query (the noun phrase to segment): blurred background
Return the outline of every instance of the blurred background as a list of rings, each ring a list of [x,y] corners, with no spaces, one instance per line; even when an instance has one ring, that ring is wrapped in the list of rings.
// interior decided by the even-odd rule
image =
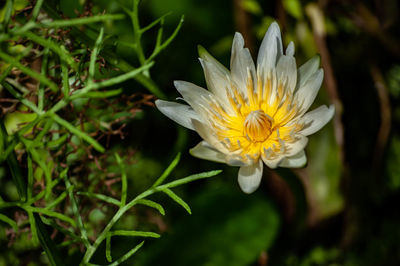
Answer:
[[[399,21],[400,3],[396,0],[322,0],[318,1],[296,0],[269,1],[253,0],[212,1],[174,0],[143,0],[140,4],[140,24],[145,25],[166,14],[164,32],[171,34],[184,14],[184,22],[176,38],[158,57],[150,73],[153,80],[168,99],[172,100],[180,96],[173,85],[173,80],[184,80],[205,87],[203,72],[198,60],[197,45],[202,45],[225,66],[229,66],[231,44],[235,31],[241,32],[255,59],[259,45],[270,23],[277,21],[280,25],[285,46],[292,40],[295,44],[297,65],[301,65],[314,55],[319,53],[325,73],[324,83],[312,108],[324,104],[335,104],[336,116],[328,125],[311,137],[307,148],[308,164],[304,169],[290,169],[265,170],[261,186],[254,194],[246,195],[241,192],[237,183],[237,168],[192,158],[187,151],[201,140],[196,133],[183,128],[163,116],[153,105],[155,97],[141,85],[133,81],[124,82],[124,90],[145,95],[146,103],[139,106],[123,129],[124,139],[114,134],[107,143],[107,149],[127,154],[131,160],[126,164],[129,186],[128,195],[135,195],[148,188],[178,152],[182,152],[181,162],[172,174],[177,177],[215,169],[224,170],[219,176],[178,187],[177,193],[191,206],[192,216],[161,195],[159,201],[165,201],[166,216],[162,216],[155,211],[140,207],[126,216],[126,223],[132,227],[150,229],[163,235],[160,239],[150,240],[125,265],[209,265],[400,265],[400,137],[400,25]],[[24,241],[30,236],[12,238],[1,228],[0,265],[41,265],[43,261],[40,249]],[[94,13],[123,13],[122,6],[130,1],[82,0],[54,0],[64,18],[75,18],[89,10]],[[116,55],[134,65],[139,61],[129,46],[134,42],[130,21],[123,19],[106,25],[105,32],[110,35]],[[89,213],[94,232],[101,229],[109,218],[110,212],[99,206]],[[113,241],[113,252],[122,254],[133,245],[128,237]],[[142,44],[146,54],[150,54],[156,35],[155,30],[143,37]],[[74,256],[79,258],[79,246],[62,250],[68,254],[70,265],[74,265]],[[96,253],[93,263],[104,263],[104,251]],[[1,168],[2,184],[9,184],[7,169]]]

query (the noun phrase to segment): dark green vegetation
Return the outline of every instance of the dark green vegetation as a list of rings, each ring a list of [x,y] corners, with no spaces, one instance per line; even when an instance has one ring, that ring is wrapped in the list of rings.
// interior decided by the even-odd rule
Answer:
[[[400,198],[400,26],[399,19],[400,5],[396,0],[374,1],[312,1],[290,0],[277,1],[235,0],[230,1],[158,0],[89,1],[73,0],[48,1],[8,0],[0,3],[0,265],[77,265],[81,264],[174,265],[400,265],[400,211],[398,205]],[[322,130],[311,137],[307,148],[308,164],[305,169],[265,171],[262,185],[254,194],[246,195],[238,189],[236,168],[200,160],[189,156],[188,149],[200,142],[200,137],[164,117],[153,106],[154,98],[173,99],[179,96],[173,85],[173,80],[186,80],[205,87],[196,47],[199,43],[228,67],[232,39],[235,31],[242,32],[254,58],[267,26],[276,19],[281,27],[285,44],[294,41],[298,66],[314,55],[320,53],[326,79],[314,106],[331,103],[336,104],[337,116]]]

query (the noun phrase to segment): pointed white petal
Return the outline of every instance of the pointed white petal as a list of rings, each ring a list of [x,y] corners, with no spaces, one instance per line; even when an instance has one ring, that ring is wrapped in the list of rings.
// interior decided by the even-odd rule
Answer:
[[[218,70],[218,71],[223,73],[224,75],[228,75],[229,77],[230,73],[229,70],[224,66],[209,53],[208,52],[205,48],[199,45],[198,47],[198,51],[199,55],[202,60],[210,62],[214,64]]]
[[[244,39],[240,33],[236,32],[234,38],[232,46],[231,59],[231,64],[230,62],[231,67],[232,77],[233,81],[238,85],[238,89],[242,90],[242,92],[247,92],[246,88],[248,76],[248,68],[250,71],[253,80],[256,76],[256,72],[254,63],[250,53],[248,49],[244,47]],[[256,84],[256,81],[254,79],[254,84]]]
[[[295,50],[294,43],[291,41],[287,47],[286,50],[285,54],[288,56],[294,56]]]
[[[319,69],[320,61],[320,57],[317,55],[316,55],[301,66],[299,67],[298,72],[297,86],[298,88],[302,87],[309,78]]]
[[[260,73],[268,72],[276,66],[277,59],[283,54],[282,40],[279,26],[275,21],[270,26],[261,44],[257,59],[257,68],[260,68],[261,72]]]
[[[301,107],[302,111],[305,113],[314,101],[317,94],[322,84],[324,74],[323,69],[319,69],[312,75],[310,77],[305,83],[302,87],[300,87],[296,93],[296,97],[297,97],[299,103],[304,103]]]
[[[174,84],[179,93],[183,96],[183,98],[205,122],[207,119],[207,115],[204,114],[204,108],[208,108],[214,97],[210,92],[196,85],[189,82],[183,81],[174,81]]]
[[[159,110],[162,113],[177,123],[189,129],[194,130],[194,125],[193,127],[192,121],[193,119],[200,120],[199,116],[197,114],[190,106],[173,102],[166,101],[162,100],[156,100],[155,102],[156,106]]]
[[[215,63],[201,59],[199,59],[203,68],[206,81],[207,87],[216,97],[226,111],[231,111],[231,106],[227,97],[227,91],[231,86],[230,75],[226,75],[224,72],[220,71],[219,67]]]
[[[330,105],[329,108],[327,106],[323,105],[305,114],[299,121],[299,122],[304,124],[304,125],[303,129],[298,133],[305,135],[303,136],[307,136],[313,134],[319,130],[324,126],[331,120],[334,115],[335,111],[335,109],[334,105]]]
[[[293,92],[296,86],[297,74],[297,68],[295,59],[293,56],[283,55],[279,58],[279,60],[276,69],[277,76],[279,81],[280,80],[284,84],[286,84],[286,88],[290,91]]]
[[[244,166],[240,168],[238,175],[238,181],[239,185],[243,192],[250,194],[251,193],[255,191],[259,186],[261,181],[263,170],[263,164],[261,160],[249,166]]]
[[[305,153],[304,150],[301,150],[300,152],[293,156],[284,158],[279,165],[280,167],[293,168],[299,168],[305,166],[305,165],[307,162],[307,158]]]
[[[225,154],[229,153],[228,152],[227,148],[219,141],[212,128],[204,123],[203,123],[198,120],[192,120],[192,123],[197,133],[208,143],[213,147],[219,151]]]
[[[205,141],[201,141],[201,142],[194,147],[195,148],[190,149],[190,154],[195,157],[207,160],[223,163],[225,163],[225,155],[212,147],[212,146]]]

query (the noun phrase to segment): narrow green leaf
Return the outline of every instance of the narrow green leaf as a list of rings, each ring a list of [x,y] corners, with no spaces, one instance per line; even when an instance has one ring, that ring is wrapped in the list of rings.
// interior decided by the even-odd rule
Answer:
[[[54,219],[50,219],[43,216],[41,216],[41,218],[42,222],[49,226],[53,227],[62,233],[69,236],[70,237],[76,242],[78,242],[82,243],[83,241],[83,239],[75,234],[73,231],[64,227],[59,225]]]
[[[100,30],[99,34],[94,46],[93,50],[91,54],[89,66],[89,81],[88,79],[89,84],[93,82],[95,71],[95,66],[97,57],[100,50],[100,47],[102,43],[104,33],[104,29],[103,26]]]
[[[163,207],[159,204],[151,200],[143,199],[141,199],[137,201],[137,204],[145,205],[149,207],[151,207],[158,210],[159,211],[161,215],[165,215],[165,211]]]
[[[62,144],[68,139],[69,133],[67,133],[63,135],[57,139],[52,141],[46,142],[45,145],[50,149],[58,148],[61,144]]]
[[[30,227],[32,236],[32,241],[35,245],[38,244],[39,244],[39,240],[38,231],[35,218],[33,213],[29,211],[27,211],[29,223],[30,223]]]
[[[0,58],[8,63],[13,66],[16,67],[26,74],[46,85],[55,92],[59,91],[58,90],[58,86],[55,83],[50,80],[45,76],[39,73],[34,71],[28,67],[26,67],[9,55],[6,54],[0,51]]]
[[[48,115],[53,119],[53,120],[59,124],[64,127],[72,133],[81,138],[90,144],[98,151],[103,153],[105,150],[98,142],[91,137],[74,126],[54,113]]]
[[[128,252],[123,256],[113,263],[111,264],[108,265],[110,266],[115,266],[120,264],[128,259],[142,247],[144,243],[144,241],[143,241],[134,248]]]
[[[70,224],[75,227],[76,226],[76,222],[74,220],[67,216],[63,214],[42,208],[36,207],[28,206],[24,205],[26,206],[20,206],[27,211],[29,211],[37,213],[41,213],[41,214],[56,218],[69,223]]]
[[[39,108],[32,102],[22,96],[19,92],[15,91],[13,87],[10,84],[6,83],[1,84],[6,88],[8,92],[9,92],[23,104],[36,113],[40,115],[44,114],[43,113],[43,111],[39,110]]]
[[[113,90],[105,91],[92,91],[87,93],[83,95],[82,96],[82,97],[93,98],[107,98],[115,96],[120,94],[124,91],[123,90],[122,88]]]
[[[164,20],[166,16],[170,15],[173,12],[169,12],[165,14],[154,21],[148,25],[140,29],[140,32],[143,33],[149,30],[153,27],[159,23],[163,20]]]
[[[37,17],[39,13],[44,0],[37,0],[37,1],[34,8],[32,12],[32,16],[31,18],[32,20],[36,20]]]
[[[161,236],[158,234],[153,232],[139,231],[120,230],[117,230],[107,233],[111,236],[120,236],[139,237],[145,237],[158,238]]]
[[[14,230],[16,233],[18,230],[18,226],[16,222],[5,215],[1,214],[0,215],[0,221],[2,221],[6,223],[11,226]]]
[[[153,185],[152,187],[155,187],[162,183],[169,175],[175,168],[179,162],[180,160],[181,155],[179,152],[174,159],[167,168],[162,174],[156,181]]]
[[[127,177],[124,165],[118,153],[115,153],[116,160],[121,170],[121,178],[122,184],[121,199],[120,206],[124,206],[126,204],[127,194]]]
[[[167,188],[163,190],[161,190],[176,202],[180,205],[190,214],[192,214],[189,205],[181,198],[171,190]]]
[[[18,162],[16,158],[15,152],[12,150],[9,154],[6,159],[8,165],[15,184],[17,188],[21,201],[26,201],[27,190],[26,187],[25,179],[22,174],[21,169]],[[0,125],[1,137],[2,135],[4,140],[8,135],[4,126],[4,124],[2,120],[0,120]]]
[[[33,182],[33,169],[31,156],[29,156],[27,157],[28,165],[28,180],[27,193],[27,197],[28,201],[32,198]]]
[[[66,167],[60,175],[61,176],[63,176],[66,186],[70,200],[72,206],[72,210],[77,220],[77,224],[81,234],[81,236],[86,247],[90,247],[90,243],[87,236],[87,232],[85,228],[80,214],[79,211],[78,205],[73,193],[73,187],[70,182],[66,174],[68,170]]]
[[[53,28],[63,27],[67,27],[76,26],[99,22],[110,20],[120,20],[125,18],[125,15],[121,14],[103,14],[105,15],[92,16],[90,17],[76,18],[65,20],[54,20],[50,22],[41,23],[36,26],[38,27]]]
[[[14,4],[14,0],[7,0],[6,4],[5,11],[4,19],[2,24],[3,24],[5,28],[4,30],[7,31],[8,27],[8,23],[9,23],[11,17]]]
[[[133,70],[129,72],[110,79],[101,82],[93,83],[90,84],[84,88],[80,90],[78,90],[71,96],[71,100],[72,99],[80,98],[83,95],[87,93],[91,90],[96,89],[103,88],[119,84],[132,78],[144,71],[147,70],[153,66],[154,62],[151,62],[139,68]]]
[[[41,244],[48,258],[51,265],[55,266],[64,265],[63,261],[60,256],[53,241],[48,234],[48,233],[39,215],[38,214],[34,214],[34,218],[37,226],[38,232],[38,237]]]
[[[73,58],[65,48],[64,46],[56,43],[49,39],[46,39],[29,31],[23,31],[25,32],[21,32],[21,35],[44,47],[46,47],[50,49],[57,54],[60,58],[62,60],[72,67],[73,69],[77,70],[77,66],[75,61]],[[58,89],[54,90],[57,91]]]
[[[69,77],[68,68],[63,61],[62,63],[61,61],[62,79],[62,91],[65,99],[68,99],[70,92]]]
[[[120,206],[120,202],[117,200],[113,198],[106,196],[102,194],[95,193],[89,192],[77,192],[77,195],[81,195],[89,197],[98,199],[106,202],[112,204],[119,206]]]
[[[111,235],[108,235],[106,239],[106,258],[108,262],[112,262],[111,249]]]
[[[151,61],[163,50],[171,43],[178,33],[183,24],[184,20],[184,18],[183,14],[180,20],[180,21],[174,31],[168,39],[160,45],[156,45],[156,46],[153,51],[153,52],[150,56],[146,61],[148,62]]]
[[[56,206],[62,201],[66,198],[67,194],[67,191],[65,191],[61,193],[56,199],[51,201],[45,208],[45,209],[49,209],[50,210]]]
[[[159,191],[163,191],[167,188],[171,188],[184,184],[197,180],[211,177],[215,176],[222,172],[222,170],[212,170],[214,171],[210,171],[197,174],[191,175],[187,177],[173,181],[164,185],[159,186],[155,188]]]

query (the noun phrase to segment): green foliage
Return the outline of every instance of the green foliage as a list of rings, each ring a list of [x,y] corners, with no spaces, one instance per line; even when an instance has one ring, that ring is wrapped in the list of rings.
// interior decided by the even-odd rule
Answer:
[[[144,27],[139,25],[139,1],[130,1],[129,7],[121,7],[131,20],[134,42],[131,49],[138,59],[139,66],[133,67],[113,53],[109,41],[113,36],[107,30],[107,25],[127,18],[124,14],[93,14],[77,17],[74,10],[82,12],[85,7],[79,2],[60,1],[59,5],[39,0],[31,2],[35,5],[18,12],[23,3],[8,1],[2,12],[0,42],[2,49],[0,53],[1,81],[0,94],[15,105],[7,109],[0,120],[0,163],[8,167],[18,194],[16,199],[6,194],[0,196],[0,221],[17,234],[17,242],[29,233],[34,246],[40,245],[47,256],[47,263],[53,265],[74,264],[88,265],[100,245],[106,244],[105,256],[110,265],[118,265],[128,259],[143,246],[144,240],[116,259],[112,257],[112,239],[121,237],[138,238],[159,238],[160,234],[150,231],[115,229],[114,225],[124,218],[127,212],[138,205],[144,205],[166,214],[163,205],[146,198],[160,191],[167,194],[190,213],[189,205],[171,190],[176,187],[200,179],[217,175],[221,171],[212,171],[193,175],[165,183],[180,160],[180,153],[152,185],[132,198],[128,196],[128,176],[126,164],[129,157],[110,150],[103,138],[118,134],[123,136],[122,129],[140,109],[142,104],[149,104],[149,96],[130,93],[125,89],[126,82],[135,79],[149,91],[160,97],[165,97],[150,77],[150,69],[154,64],[154,59],[174,40],[182,25],[183,17],[171,35],[164,39],[163,34],[164,16]],[[159,25],[153,51],[147,56],[142,46],[142,34]],[[68,253],[76,253],[79,246],[82,254],[72,262],[61,257],[60,249],[67,249]],[[122,184],[118,188],[117,199],[113,193],[115,184],[105,189],[110,175]],[[88,27],[92,34],[84,35],[80,27]],[[114,65],[118,69],[112,69],[108,64]],[[72,19],[60,19],[70,15]],[[63,9],[64,13],[60,13],[59,8]]]

